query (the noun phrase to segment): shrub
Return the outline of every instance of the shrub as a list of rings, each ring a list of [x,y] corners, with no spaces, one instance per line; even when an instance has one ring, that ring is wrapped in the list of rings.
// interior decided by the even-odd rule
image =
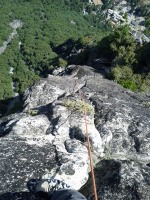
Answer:
[[[145,78],[142,85],[141,86],[141,92],[146,93],[148,93],[149,95],[150,91],[150,73],[148,73],[148,74]]]
[[[125,80],[132,80],[133,73],[131,68],[130,68],[126,66],[120,67],[118,64],[116,67],[112,69],[109,76],[113,79],[114,79],[119,83],[120,83]]]
[[[141,84],[142,79],[141,81],[141,76],[139,75],[133,75],[133,72],[131,68],[126,66],[121,67],[117,65],[116,67],[111,70],[110,74],[111,78],[115,79],[119,84],[125,88],[132,89],[130,90],[136,91],[138,89],[137,86],[136,82],[134,81],[137,77],[138,78],[137,83],[139,79]]]
[[[73,101],[69,100],[65,100],[62,104],[63,106],[67,107],[71,110],[80,112],[84,113],[84,105],[82,101],[80,100]],[[87,103],[85,103],[86,108],[86,112],[92,114],[94,114],[94,108],[90,105]]]
[[[146,108],[150,108],[150,102],[148,102],[144,103],[144,104]]]
[[[142,78],[143,77],[139,74],[134,74],[132,78],[133,81],[136,85],[138,90],[140,91],[141,86],[143,81]]]
[[[29,108],[28,113],[28,114],[33,115],[31,116],[37,115],[39,111],[37,110],[30,110]]]
[[[61,58],[59,58],[58,61],[58,65],[62,67],[62,66],[65,67],[67,66],[67,61]]]
[[[132,89],[130,90],[136,91],[137,89],[137,87],[135,83],[131,80],[132,81],[128,80],[124,80],[119,84],[125,88]]]

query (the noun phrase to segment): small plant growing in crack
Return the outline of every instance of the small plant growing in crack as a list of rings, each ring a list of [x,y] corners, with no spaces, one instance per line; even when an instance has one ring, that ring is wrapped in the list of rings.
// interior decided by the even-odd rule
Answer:
[[[105,146],[106,158],[109,160],[113,159],[112,158],[111,154],[112,152],[112,145],[109,143]]]
[[[150,102],[146,102],[145,104],[144,102],[144,106],[147,108],[149,108],[150,106]]]
[[[29,109],[27,113],[28,113],[28,114],[33,116],[38,114],[39,111],[37,110],[31,110]]]
[[[67,107],[71,110],[80,112],[84,113],[84,105],[82,101],[80,100],[75,100],[77,101],[73,100],[75,101],[68,100],[66,100],[61,104],[66,107]],[[93,107],[87,103],[85,103],[86,111],[87,113],[94,114],[95,112]]]

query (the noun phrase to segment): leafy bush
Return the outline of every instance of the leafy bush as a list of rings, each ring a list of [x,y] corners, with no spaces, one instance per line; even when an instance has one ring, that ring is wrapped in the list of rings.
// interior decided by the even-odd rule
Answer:
[[[100,41],[99,46],[100,57],[110,58],[110,60],[112,68],[109,74],[108,73],[108,78],[115,80],[124,87],[127,88],[131,89],[131,90],[140,92],[143,94],[150,94],[150,74],[149,76],[150,68],[150,59],[149,61],[150,53],[150,45],[146,44],[142,46],[138,45],[136,41],[130,36],[129,31],[130,30],[128,26],[124,26],[126,27],[120,27],[113,33],[109,35]]]
[[[145,93],[150,94],[150,73],[148,73],[148,75],[144,78],[143,83],[141,86],[141,92],[147,94]]]
[[[58,61],[58,65],[62,67],[66,67],[67,65],[67,61],[61,58],[59,58]]]
[[[128,80],[122,80],[124,81],[120,82],[121,83],[119,84],[125,88],[132,89],[130,90],[136,91],[137,89],[137,87],[135,83],[131,80],[132,81]]]
[[[148,102],[144,103],[144,104],[146,108],[150,108],[150,102]]]
[[[115,80],[119,83],[120,83],[125,80],[125,81],[128,80],[132,80],[133,73],[132,69],[126,66],[121,67],[118,65],[112,69],[110,73],[109,77]]]
[[[37,110],[30,110],[29,108],[28,113],[28,114],[34,116],[38,114],[40,112]]]
[[[80,100],[73,101],[69,100],[65,100],[62,104],[63,106],[67,107],[71,110],[73,111],[77,111],[83,113],[84,113],[84,105],[82,101]],[[86,111],[87,113],[94,114],[94,108],[90,105],[87,103],[85,103]]]
[[[121,67],[117,65],[116,67],[112,69],[110,73],[110,77],[117,81],[119,84],[125,88],[131,89],[131,90],[135,91],[137,90],[137,86],[135,82],[134,81],[135,77],[136,78],[135,74],[134,76],[133,73],[132,69],[126,66]]]

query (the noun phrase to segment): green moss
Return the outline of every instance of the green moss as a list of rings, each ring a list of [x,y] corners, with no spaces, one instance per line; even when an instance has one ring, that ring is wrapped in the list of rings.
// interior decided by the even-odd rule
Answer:
[[[84,113],[84,105],[82,101],[80,100],[73,101],[69,100],[65,100],[62,105],[69,108],[70,110],[77,111],[83,113]],[[94,108],[90,105],[87,103],[85,103],[86,111],[87,113],[94,114]]]
[[[150,108],[150,102],[146,102],[145,104],[144,102],[144,106],[147,108]]]
[[[37,110],[30,110],[29,108],[28,113],[29,114],[33,116],[37,115],[39,111]]]

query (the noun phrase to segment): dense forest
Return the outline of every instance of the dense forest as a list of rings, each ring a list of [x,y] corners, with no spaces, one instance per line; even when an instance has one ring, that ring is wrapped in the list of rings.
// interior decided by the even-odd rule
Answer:
[[[0,5],[1,9],[0,14],[1,19],[0,26],[0,46],[2,46],[4,41],[6,41],[13,30],[9,23],[17,19],[23,22],[22,28],[17,29],[17,34],[13,40],[8,45],[7,49],[0,56],[0,100],[4,100],[13,97],[14,93],[12,89],[12,80],[15,87],[15,92],[22,94],[26,88],[37,80],[46,75],[54,67],[67,65],[67,60],[60,55],[58,51],[56,52],[57,47],[66,43],[70,38],[70,46],[80,42],[84,40],[83,38],[88,35],[93,36],[95,41],[100,39],[105,36],[105,33],[111,31],[111,26],[107,23],[103,23],[103,17],[100,12],[95,15],[92,14],[99,6],[91,6],[88,1],[74,0],[72,1],[66,0],[6,0],[8,1],[1,0]],[[84,16],[83,13],[83,8],[88,10],[89,14]],[[11,66],[13,69],[13,74],[9,73]],[[5,110],[3,105],[0,107]],[[66,46],[61,49],[65,50]]]
[[[17,29],[17,33],[8,45],[5,51],[0,56],[0,115],[6,114],[8,102],[13,98],[15,93],[19,93],[20,97],[24,94],[25,89],[41,78],[45,77],[55,68],[61,66],[65,67],[69,64],[86,64],[91,52],[94,48],[98,50],[97,57],[102,57],[109,58],[111,65],[111,69],[107,77],[116,81],[124,87],[128,88],[134,91],[141,92],[144,94],[150,91],[150,63],[149,61],[150,45],[146,44],[142,46],[137,43],[130,35],[130,30],[128,26],[123,27],[113,30],[109,21],[106,21],[106,17],[102,10],[113,8],[115,2],[119,2],[121,0],[103,0],[103,6],[99,5],[95,6],[90,4],[88,0],[6,0],[1,0],[0,5],[1,9],[0,14],[1,19],[0,26],[0,47],[3,46],[3,42],[8,40],[9,35],[13,32],[13,28],[9,24],[15,20],[20,20],[23,24],[23,26]],[[137,0],[129,0],[128,1],[136,11],[139,16],[145,6],[141,0],[141,8]],[[77,49],[81,49],[81,53],[74,57],[68,57],[74,48]],[[147,36],[149,33],[150,23],[150,19],[145,12],[146,26]],[[85,9],[86,14],[82,14]],[[142,10],[138,12],[138,8]],[[16,109],[18,109],[18,105],[16,105]]]

